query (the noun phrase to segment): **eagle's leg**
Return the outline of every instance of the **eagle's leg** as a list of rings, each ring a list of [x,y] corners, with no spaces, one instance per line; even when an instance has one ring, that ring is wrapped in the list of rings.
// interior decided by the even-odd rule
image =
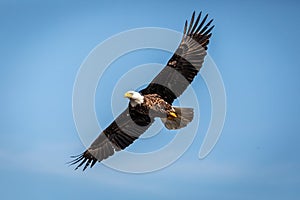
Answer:
[[[187,126],[187,124],[191,122],[193,118],[193,109],[191,108],[187,108],[173,107],[174,111],[170,111],[167,116],[168,117],[162,117],[161,119],[167,129],[173,130],[182,128],[186,126]]]

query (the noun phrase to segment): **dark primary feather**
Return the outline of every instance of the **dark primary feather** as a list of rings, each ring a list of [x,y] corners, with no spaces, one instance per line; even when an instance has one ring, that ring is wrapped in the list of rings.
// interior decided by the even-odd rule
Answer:
[[[88,166],[92,167],[97,161],[101,161],[105,159],[114,154],[114,152],[124,149],[128,146],[149,128],[149,126],[153,123],[154,119],[152,119],[148,116],[139,114],[133,110],[129,110],[128,107],[124,112],[119,115],[95,140],[87,150],[83,153],[77,156],[72,157],[75,159],[68,163],[71,165],[78,164],[75,170],[84,165],[83,170],[85,170]]]
[[[206,21],[209,15],[205,15],[205,16],[200,23],[201,11],[195,21],[195,12],[194,12],[190,21],[189,26],[186,20],[184,28],[184,34],[180,44],[175,53],[168,62],[166,67],[158,74],[146,88],[140,91],[141,94],[158,94],[166,101],[171,104],[175,99],[181,95],[192,81],[199,71],[204,61],[206,54],[207,46],[211,37],[211,33],[210,33],[214,26],[210,26],[213,20],[210,20],[207,24]]]

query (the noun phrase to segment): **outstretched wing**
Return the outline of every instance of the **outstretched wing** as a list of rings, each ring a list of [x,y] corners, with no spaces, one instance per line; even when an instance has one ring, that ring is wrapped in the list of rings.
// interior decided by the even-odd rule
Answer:
[[[158,74],[146,88],[140,91],[141,94],[158,94],[166,101],[171,104],[176,98],[180,96],[192,81],[199,71],[204,61],[204,59],[207,53],[206,52],[208,43],[211,36],[211,31],[214,26],[211,26],[212,20],[206,23],[208,16],[207,14],[200,23],[201,13],[200,13],[195,21],[195,12],[194,12],[188,27],[187,21],[185,22],[184,33],[183,37],[179,46],[174,54],[168,62],[166,67]]]
[[[142,134],[149,128],[152,123],[153,123],[154,119],[146,115],[142,115],[134,111],[127,109],[116,118],[95,140],[87,150],[83,153],[77,156],[73,157],[75,159],[69,163],[72,165],[79,163],[75,170],[84,165],[83,171],[89,166],[93,167],[95,163],[103,160],[114,154],[115,151],[119,151],[125,148],[131,144]]]

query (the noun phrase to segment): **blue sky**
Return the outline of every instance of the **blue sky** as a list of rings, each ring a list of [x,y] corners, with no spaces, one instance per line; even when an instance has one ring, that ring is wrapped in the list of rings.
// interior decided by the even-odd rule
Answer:
[[[300,60],[298,54],[300,50],[300,17],[298,1],[252,1],[244,2],[231,0],[227,1],[156,1],[146,2],[134,1],[130,3],[123,1],[30,1],[0,1],[0,56],[0,89],[1,93],[0,104],[0,174],[1,199],[68,199],[97,198],[151,199],[156,198],[172,199],[176,198],[207,199],[298,199],[300,182],[299,135],[300,93]],[[161,27],[182,31],[184,20],[190,17],[194,10],[208,12],[214,19],[215,27],[209,49],[209,53],[219,68],[225,85],[227,96],[227,113],[226,122],[221,137],[213,151],[203,160],[198,160],[198,154],[210,117],[210,101],[208,91],[201,77],[197,77],[192,87],[198,91],[201,113],[200,130],[191,146],[183,156],[169,167],[152,173],[142,174],[129,174],[116,171],[99,164],[85,172],[75,171],[65,164],[70,156],[82,152],[84,148],[77,133],[72,114],[72,91],[77,72],[82,62],[94,47],[112,35],[132,28],[147,27]],[[171,55],[157,52],[143,51],[124,58],[124,64],[128,67],[150,62],[165,63]],[[103,105],[96,103],[98,120],[105,125],[113,120],[112,116],[105,106],[110,104],[109,98],[103,97]],[[135,143],[129,150],[147,151],[147,144],[152,145],[150,140]],[[99,85],[96,96],[97,102],[101,100],[101,88]],[[113,85],[115,80],[104,79],[106,85]],[[170,138],[162,138],[166,141]]]

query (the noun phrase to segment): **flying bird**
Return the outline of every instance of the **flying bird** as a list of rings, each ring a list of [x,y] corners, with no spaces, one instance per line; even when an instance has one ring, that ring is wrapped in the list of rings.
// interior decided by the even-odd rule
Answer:
[[[206,14],[201,20],[201,12],[195,20],[195,12],[193,12],[190,22],[185,21],[183,36],[178,48],[166,65],[151,82],[147,87],[139,91],[127,91],[124,96],[129,99],[128,107],[96,138],[88,149],[78,156],[73,156],[74,160],[70,162],[71,166],[77,164],[75,170],[82,166],[84,171],[88,166],[93,167],[97,161],[100,162],[112,155],[117,151],[123,150],[131,144],[152,125],[155,119],[160,119],[167,129],[172,130],[183,128],[189,124],[193,118],[193,108],[184,108],[172,106],[173,101],[182,94],[191,83],[201,68],[207,53],[207,48],[213,27],[212,24],[213,18],[207,22],[208,15]]]

